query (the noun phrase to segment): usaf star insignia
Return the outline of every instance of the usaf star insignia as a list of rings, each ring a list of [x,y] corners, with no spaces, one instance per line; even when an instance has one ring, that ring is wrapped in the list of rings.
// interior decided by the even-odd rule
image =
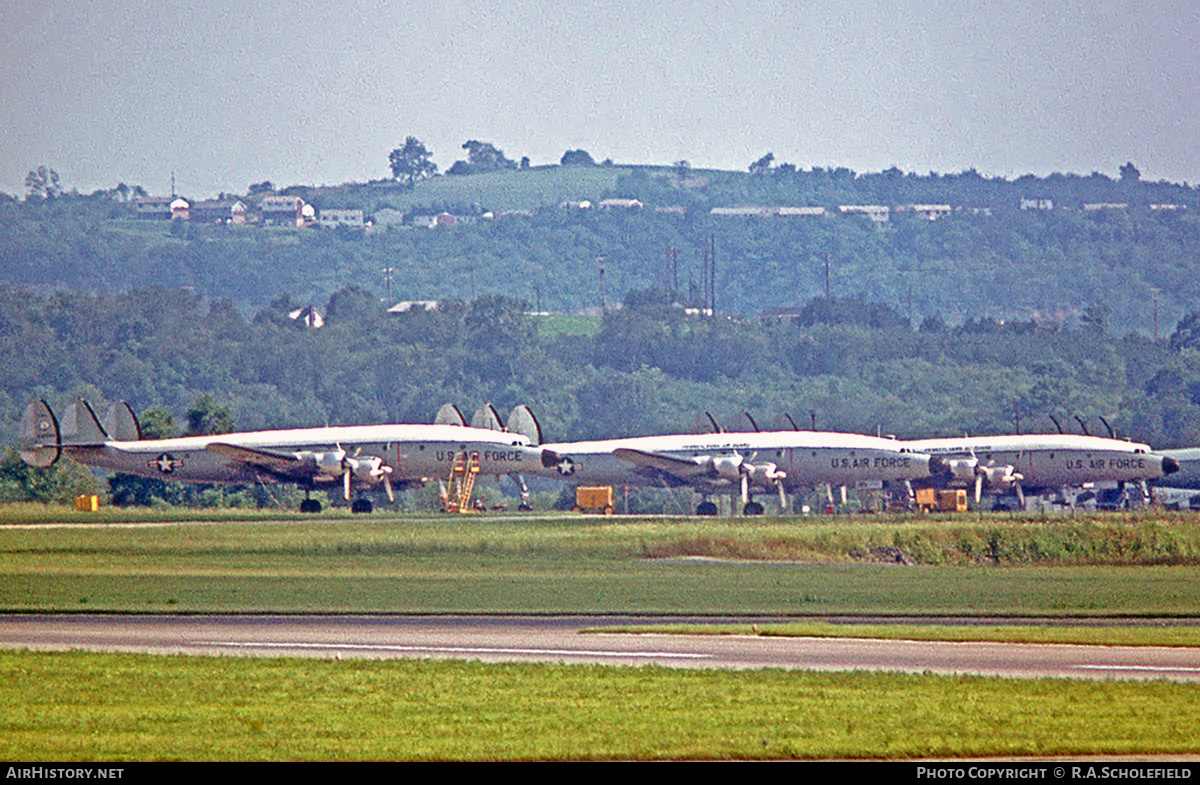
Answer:
[[[148,466],[156,468],[163,474],[171,474],[175,469],[184,466],[183,461],[175,459],[169,454],[163,453],[156,460],[149,463]]]

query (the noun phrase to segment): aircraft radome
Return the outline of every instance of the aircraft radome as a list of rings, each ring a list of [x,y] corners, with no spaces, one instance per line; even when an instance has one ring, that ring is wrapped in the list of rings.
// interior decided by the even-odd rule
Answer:
[[[393,499],[395,488],[417,487],[430,479],[446,479],[456,455],[478,454],[480,473],[498,476],[543,470],[544,453],[525,434],[478,428],[453,423],[369,425],[247,432],[153,440],[142,439],[137,421],[130,407],[123,402],[110,407],[103,425],[89,404],[81,399],[67,408],[61,423],[44,400],[32,402],[25,410],[21,428],[20,456],[30,465],[47,467],[63,456],[82,464],[151,478],[202,483],[293,483],[309,491],[324,485],[339,485],[348,502],[352,491],[382,489]],[[351,508],[356,512],[371,511],[370,499],[359,496]],[[319,512],[320,502],[306,498],[301,511]]]
[[[1016,494],[1023,509],[1025,495],[1096,485],[1118,486],[1127,483],[1138,484],[1146,496],[1146,483],[1179,470],[1179,462],[1170,456],[1153,452],[1148,445],[1111,438],[1068,434],[1033,434],[910,440],[901,443],[913,450],[944,458],[948,463],[952,486],[973,487],[977,503],[985,490],[993,494]]]
[[[763,506],[750,498],[754,492],[778,492],[783,508],[787,508],[786,494],[823,485],[900,484],[944,473],[946,462],[893,440],[855,434],[808,431],[767,431],[763,432],[652,436],[544,445],[551,468],[538,473],[586,485],[631,485],[661,487],[691,487],[706,497],[696,510],[699,515],[716,515],[717,507],[707,497],[713,494],[741,494],[745,515],[762,514]]]

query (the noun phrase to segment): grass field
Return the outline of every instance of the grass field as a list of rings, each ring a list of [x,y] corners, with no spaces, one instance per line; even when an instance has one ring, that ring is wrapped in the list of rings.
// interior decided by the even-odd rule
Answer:
[[[1145,616],[1160,620],[1162,629],[1083,631],[1097,644],[1161,634],[1168,645],[1196,645],[1195,633],[1170,624],[1200,607],[1200,577],[1192,516],[1038,518],[726,520],[546,517],[298,516],[237,510],[233,520],[195,511],[78,514],[58,508],[0,507],[0,608],[10,611],[221,612],[647,612],[667,614],[754,614],[797,617],[785,628],[756,631],[789,634],[823,629],[805,615],[846,614],[1102,617]],[[871,758],[1156,754],[1174,757],[1200,753],[1200,687],[1185,684],[964,678],[867,674],[686,672],[648,668],[174,657],[69,653],[0,652],[0,753],[11,759],[94,760],[630,759]],[[919,556],[920,566],[877,563],[881,547]],[[162,525],[112,526],[120,516]],[[1041,628],[1018,627],[1017,636],[1042,635]]]
[[[1088,755],[1188,755],[1199,751],[1200,685],[1043,681],[853,673],[675,671],[666,669],[396,661],[387,662],[85,654],[73,653],[0,653],[0,756],[10,760],[467,760],[881,758]]]
[[[1028,521],[1000,518],[963,522],[924,520],[886,522],[870,519],[746,521],[636,518],[391,516],[300,518],[238,511],[239,520],[130,527],[94,525],[60,528],[0,527],[0,608],[13,611],[398,612],[617,612],[811,615],[873,613],[897,615],[962,614],[1081,616],[1192,616],[1200,606],[1200,567],[1194,559],[1196,528],[1191,518]],[[901,548],[922,556],[920,567],[877,562],[879,550]],[[0,520],[29,520],[32,515],[19,509],[0,514]]]

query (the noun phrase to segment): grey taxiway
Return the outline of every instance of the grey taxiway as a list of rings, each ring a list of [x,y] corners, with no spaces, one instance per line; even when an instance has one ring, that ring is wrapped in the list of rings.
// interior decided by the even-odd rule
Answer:
[[[605,628],[679,620],[644,617],[528,616],[266,616],[207,615],[193,616],[0,615],[0,649],[77,650],[225,656],[460,659],[490,662],[545,662],[631,666],[652,665],[682,668],[856,670],[975,675],[1015,678],[1057,677],[1062,678],[1200,681],[1200,650],[1190,648],[991,643],[962,643],[834,638],[642,634],[604,632]]]

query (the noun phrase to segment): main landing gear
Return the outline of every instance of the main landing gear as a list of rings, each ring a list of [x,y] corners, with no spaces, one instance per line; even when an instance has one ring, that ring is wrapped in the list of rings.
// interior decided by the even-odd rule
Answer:
[[[320,501],[310,498],[310,489],[305,488],[305,499],[300,502],[299,509],[300,513],[308,513],[313,514],[320,513],[322,509]]]
[[[315,499],[310,498],[306,491],[306,498],[299,503],[299,512],[310,514],[316,514],[322,512],[322,505],[320,501]],[[373,503],[370,498],[362,497],[358,497],[351,502],[350,508],[352,513],[370,513],[373,509]]]
[[[701,516],[708,516],[710,517],[719,515],[717,504],[711,500],[705,499],[696,507],[696,515]],[[752,500],[745,504],[742,511],[744,516],[759,516],[764,514],[764,508],[762,504]]]

